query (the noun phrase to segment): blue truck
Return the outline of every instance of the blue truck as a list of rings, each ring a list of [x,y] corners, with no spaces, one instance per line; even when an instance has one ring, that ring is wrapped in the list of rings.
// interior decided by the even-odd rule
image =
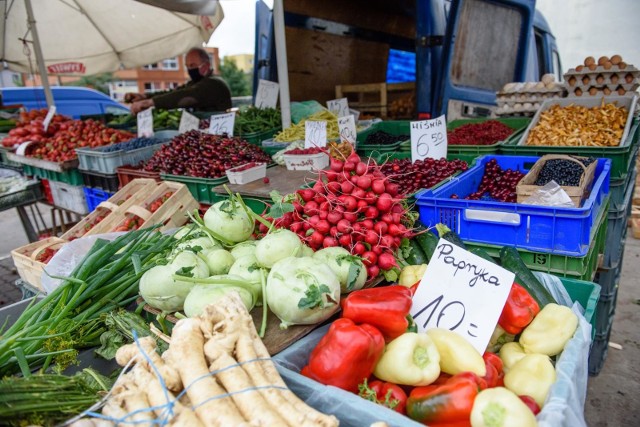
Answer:
[[[496,93],[505,83],[515,81],[538,81],[543,74],[552,73],[561,81],[561,64],[555,39],[545,19],[535,8],[535,0],[322,0],[283,0],[290,92],[292,101],[314,99],[323,102],[335,98],[335,86],[386,82],[391,61],[404,53],[414,61],[416,118],[428,118],[446,114],[448,119],[489,116],[496,103]],[[256,33],[254,83],[259,79],[277,81],[272,10],[261,0],[256,2]]]

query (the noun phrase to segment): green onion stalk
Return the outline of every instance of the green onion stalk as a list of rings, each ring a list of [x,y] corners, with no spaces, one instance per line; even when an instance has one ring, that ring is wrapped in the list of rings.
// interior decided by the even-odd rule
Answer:
[[[37,368],[45,369],[53,362],[59,372],[74,361],[79,349],[99,345],[99,337],[105,330],[99,316],[115,309],[126,306],[137,299],[139,280],[144,273],[165,258],[178,241],[171,236],[164,235],[153,229],[144,229],[127,233],[110,242],[99,239],[69,276],[65,278],[60,286],[41,300],[34,299],[11,327],[5,330],[0,329],[0,375],[11,375],[21,371],[25,375]]]

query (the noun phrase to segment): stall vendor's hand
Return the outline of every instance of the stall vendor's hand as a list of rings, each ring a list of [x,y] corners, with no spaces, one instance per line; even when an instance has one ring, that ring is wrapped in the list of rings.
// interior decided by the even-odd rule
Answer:
[[[145,100],[138,101],[133,103],[130,108],[131,113],[135,115],[141,111],[145,110],[154,106],[154,103],[152,99],[143,99]]]
[[[127,103],[132,103],[146,99],[146,95],[145,94],[129,92],[125,94],[124,98],[124,102]]]

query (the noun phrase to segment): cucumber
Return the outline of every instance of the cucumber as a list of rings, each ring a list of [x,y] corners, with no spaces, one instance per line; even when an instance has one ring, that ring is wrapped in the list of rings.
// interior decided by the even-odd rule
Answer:
[[[515,248],[510,246],[504,246],[500,252],[500,261],[503,268],[515,273],[515,281],[526,289],[529,293],[538,303],[541,309],[546,305],[550,303],[558,303],[551,294],[540,282],[533,274],[526,265]]]
[[[436,225],[436,229],[438,232],[439,236],[459,247],[466,249],[465,245],[458,235],[454,232],[447,226],[444,224],[440,223]]]
[[[409,243],[411,250],[410,255],[405,258],[406,262],[411,265],[418,265],[427,263],[427,258],[424,252],[418,243],[415,239],[410,239]]]
[[[425,231],[416,235],[413,240],[414,240],[418,243],[426,257],[427,261],[430,261],[433,254],[437,245],[439,239],[435,234],[430,231]]]
[[[493,258],[483,249],[476,247],[469,249],[469,252],[473,253],[473,254],[478,256],[497,265],[498,265],[498,262]]]

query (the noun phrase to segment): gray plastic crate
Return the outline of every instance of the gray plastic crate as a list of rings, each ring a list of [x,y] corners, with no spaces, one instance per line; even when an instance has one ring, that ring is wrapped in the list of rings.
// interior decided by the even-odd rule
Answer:
[[[99,149],[76,149],[79,161],[79,169],[83,171],[98,172],[105,174],[115,174],[118,167],[128,165],[136,165],[142,161],[148,160],[164,143],[161,143],[153,145],[128,151],[118,150],[120,151],[103,152]]]

